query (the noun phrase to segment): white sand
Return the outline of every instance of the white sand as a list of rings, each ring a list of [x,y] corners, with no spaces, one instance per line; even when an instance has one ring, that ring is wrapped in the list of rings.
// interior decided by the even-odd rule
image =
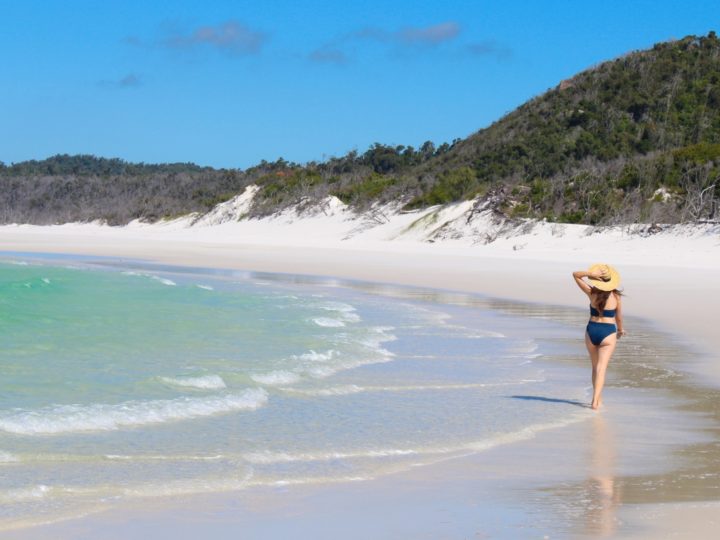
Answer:
[[[45,227],[23,226],[0,226],[0,251],[64,253],[143,259],[173,264],[328,276],[483,293],[498,297],[586,308],[587,301],[572,282],[571,272],[597,262],[610,262],[621,271],[626,294],[625,311],[629,317],[647,317],[681,341],[706,354],[689,367],[707,382],[720,385],[720,363],[715,352],[720,345],[716,314],[720,309],[720,227],[678,228],[648,237],[628,234],[622,228],[594,235],[588,227],[545,224],[513,228],[496,224],[489,213],[474,215],[468,202],[438,212],[430,211],[413,214],[377,213],[356,218],[338,201],[329,200],[323,211],[304,217],[292,212],[264,220],[234,221],[247,208],[243,200],[235,200],[208,216],[154,225],[133,224],[118,229],[90,223]],[[712,522],[716,506],[694,506],[673,505],[679,539],[683,537],[683,520],[700,519],[701,524]],[[628,512],[627,519],[638,521],[640,528],[652,526],[661,507],[643,506],[641,510]],[[696,539],[711,530],[701,526]],[[633,332],[631,321],[626,330]]]

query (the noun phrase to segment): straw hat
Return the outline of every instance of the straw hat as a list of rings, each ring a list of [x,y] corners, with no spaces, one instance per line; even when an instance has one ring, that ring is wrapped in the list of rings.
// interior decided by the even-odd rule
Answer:
[[[590,285],[602,291],[611,291],[617,289],[620,283],[620,275],[614,267],[603,263],[598,263],[591,266],[587,271],[591,273],[606,271],[610,278],[606,280],[589,278]]]

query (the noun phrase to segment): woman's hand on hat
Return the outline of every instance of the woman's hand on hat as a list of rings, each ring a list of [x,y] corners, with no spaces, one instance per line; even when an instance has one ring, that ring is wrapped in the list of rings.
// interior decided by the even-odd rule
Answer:
[[[610,280],[611,276],[609,270],[605,265],[601,270],[594,272],[590,273],[590,277],[593,279],[599,280],[606,281]]]

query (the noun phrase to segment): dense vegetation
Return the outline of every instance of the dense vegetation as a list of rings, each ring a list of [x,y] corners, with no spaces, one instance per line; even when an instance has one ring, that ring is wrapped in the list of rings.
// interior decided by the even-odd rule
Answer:
[[[694,221],[720,218],[720,41],[713,32],[703,37],[691,36],[627,55],[592,68],[569,79],[468,138],[439,146],[427,141],[419,148],[376,144],[361,154],[355,151],[322,163],[295,164],[281,160],[261,164],[245,171],[202,168],[192,164],[145,165],[85,156],[63,156],[5,166],[0,163],[0,222],[44,223],[101,219],[117,224],[136,218],[151,220],[206,210],[254,183],[261,187],[253,212],[257,215],[273,212],[290,205],[311,204],[331,194],[361,210],[377,202],[400,201],[407,210],[478,197],[492,197],[496,207],[510,217],[531,217],[593,224]]]
[[[105,159],[84,155],[75,156],[60,155],[41,161],[29,161],[9,166],[0,165],[0,223],[19,222],[45,224],[81,221],[104,220],[111,224],[124,224],[135,218],[154,220],[209,209],[216,204],[233,196],[244,188],[244,180],[237,171],[202,168],[192,164],[163,164],[157,165],[131,164],[118,159]]]
[[[467,166],[474,174],[472,181],[464,184],[462,196],[471,196],[489,185],[501,184],[508,193],[505,208],[511,215],[545,217],[551,220],[592,223],[693,220],[718,217],[720,189],[720,41],[712,31],[707,37],[688,37],[681,40],[657,45],[650,50],[633,53],[598,66],[561,83],[558,87],[525,104],[493,125],[461,142],[446,158],[444,166],[452,172]],[[436,182],[417,196],[415,203],[422,204],[438,185],[447,185],[448,196],[457,196],[457,178]]]

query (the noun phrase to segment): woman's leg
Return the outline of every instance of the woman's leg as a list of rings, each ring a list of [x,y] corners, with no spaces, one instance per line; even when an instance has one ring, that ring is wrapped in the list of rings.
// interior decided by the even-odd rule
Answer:
[[[598,347],[593,344],[589,336],[586,331],[585,338],[585,343],[590,357],[592,369],[592,376],[593,394],[595,388],[597,371],[598,359]]]
[[[598,409],[602,401],[601,396],[605,380],[606,370],[616,346],[618,336],[614,333],[604,339],[597,348],[598,352],[598,359],[596,368],[593,398],[591,405],[592,409]]]

